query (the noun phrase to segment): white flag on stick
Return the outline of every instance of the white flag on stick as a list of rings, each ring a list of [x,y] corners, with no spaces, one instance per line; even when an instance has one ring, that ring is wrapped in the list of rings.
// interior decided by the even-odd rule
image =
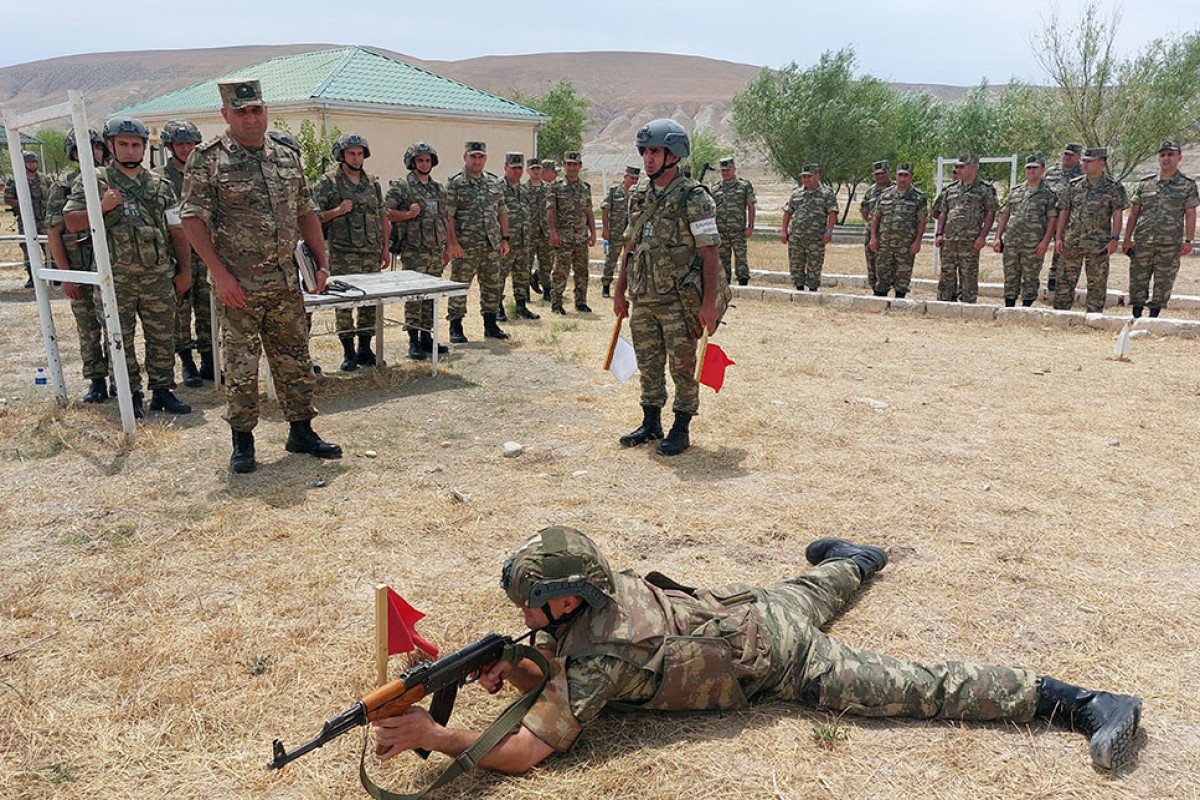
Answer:
[[[1113,358],[1119,361],[1131,361],[1131,339],[1130,322],[1126,322],[1117,337],[1114,347]]]
[[[622,337],[618,337],[613,352],[609,370],[619,382],[624,383],[638,371],[636,353],[631,343]]]

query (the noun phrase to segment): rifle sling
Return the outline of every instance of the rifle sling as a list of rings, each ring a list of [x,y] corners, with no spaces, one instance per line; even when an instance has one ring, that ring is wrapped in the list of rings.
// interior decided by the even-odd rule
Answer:
[[[369,738],[369,730],[364,736],[363,750],[360,759],[360,782],[366,792],[376,800],[420,800],[470,770],[506,736],[518,727],[522,719],[539,697],[549,678],[550,668],[544,657],[535,648],[521,644],[513,644],[506,648],[503,659],[518,662],[525,657],[533,661],[542,670],[542,679],[538,686],[523,695],[507,707],[467,750],[451,761],[440,775],[424,791],[409,794],[392,792],[378,786],[369,777],[365,768],[365,760]]]

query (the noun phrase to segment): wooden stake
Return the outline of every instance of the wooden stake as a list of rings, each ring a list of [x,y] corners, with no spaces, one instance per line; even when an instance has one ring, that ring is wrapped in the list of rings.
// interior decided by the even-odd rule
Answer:
[[[610,339],[603,367],[605,371],[610,369],[616,345],[618,340],[622,325],[623,317],[617,317]]]
[[[375,588],[375,625],[376,629],[375,644],[375,656],[377,675],[377,686],[381,686],[387,683],[388,649],[388,602],[386,585],[378,584]]]
[[[709,335],[707,329],[705,329],[699,344],[699,349],[697,359],[697,366],[694,380],[699,381],[701,376],[707,351],[708,337]]]

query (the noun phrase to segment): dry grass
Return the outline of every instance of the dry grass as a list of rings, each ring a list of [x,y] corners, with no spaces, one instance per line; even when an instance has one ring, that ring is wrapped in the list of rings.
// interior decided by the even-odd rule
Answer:
[[[889,546],[894,561],[831,628],[846,641],[917,659],[965,658],[1031,666],[1074,683],[1139,693],[1145,700],[1145,744],[1137,770],[1114,779],[1092,770],[1082,736],[1035,727],[858,720],[771,701],[740,714],[685,717],[608,713],[588,728],[575,750],[518,779],[475,773],[452,786],[446,797],[708,797],[1181,798],[1198,796],[1191,772],[1200,761],[1200,720],[1193,677],[1200,668],[1197,405],[1200,389],[1194,342],[1139,338],[1132,363],[1112,362],[1110,335],[839,312],[826,308],[740,303],[719,338],[737,364],[720,396],[705,390],[690,452],[672,461],[615,444],[638,419],[636,384],[616,385],[598,367],[609,329],[608,315],[512,325],[511,345],[471,343],[438,379],[404,362],[399,335],[391,339],[389,370],[323,381],[317,429],[348,452],[333,464],[283,453],[284,425],[273,409],[259,429],[260,471],[247,477],[227,474],[228,438],[213,390],[182,391],[199,412],[171,423],[154,419],[131,452],[119,451],[115,406],[53,408],[28,403],[28,379],[40,347],[32,303],[0,294],[0,481],[0,653],[38,642],[0,664],[0,798],[320,798],[357,796],[357,738],[346,737],[275,774],[264,769],[273,737],[294,745],[371,685],[371,586],[385,580],[429,614],[422,631],[447,648],[520,624],[497,587],[501,557],[532,530],[556,521],[594,533],[616,565],[706,584],[732,579],[769,583],[804,569],[803,546],[821,535],[853,536]],[[372,770],[394,788],[428,781],[444,761],[406,758]],[[482,726],[502,704],[473,689],[461,697],[460,724]],[[55,303],[74,394],[81,390],[69,311]],[[501,459],[500,445],[511,438],[529,448],[517,459]],[[334,365],[336,340],[321,339],[318,360]],[[480,334],[473,297],[467,334]]]

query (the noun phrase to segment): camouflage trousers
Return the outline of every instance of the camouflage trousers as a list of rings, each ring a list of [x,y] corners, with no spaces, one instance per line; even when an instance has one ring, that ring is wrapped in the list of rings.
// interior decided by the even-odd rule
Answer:
[[[1045,255],[1037,255],[1034,247],[1005,246],[1003,253],[1004,285],[1004,296],[1006,300],[1014,300],[1019,297],[1025,305],[1031,305],[1037,297],[1040,285],[1040,277]]]
[[[864,254],[867,272],[868,287],[874,290],[876,287],[878,273],[877,269],[878,253],[872,252],[869,246],[869,223],[868,230],[864,244]]]
[[[244,290],[246,304],[240,309],[219,304],[227,398],[226,419],[234,431],[253,431],[259,416],[259,399],[258,382],[260,356],[265,351],[284,417],[289,422],[307,420],[317,416],[311,401],[316,383],[310,357],[308,332],[302,297],[299,291],[288,288],[281,271],[277,278],[270,278],[262,289]]]
[[[501,259],[498,250],[488,249],[466,252],[464,258],[451,260],[451,280],[469,285],[474,279],[478,278],[481,308],[481,314],[495,314],[500,305],[501,299]],[[465,295],[448,298],[448,320],[455,321],[463,319],[466,313],[467,299]]]
[[[193,259],[192,268],[192,285],[182,297],[177,297],[175,340],[176,351],[182,353],[194,348],[203,351],[212,350],[211,311],[211,289],[208,279],[207,267],[198,259]],[[195,319],[195,339],[191,338],[193,314]]]
[[[536,272],[541,286],[545,289],[550,287],[554,263],[554,251],[549,242],[548,236],[542,232],[532,238],[532,242],[528,246],[531,252],[530,261],[531,273],[533,269],[533,260],[536,256],[537,266]]]
[[[141,322],[145,354],[147,385],[151,389],[174,387],[176,297],[170,268],[147,272],[141,271],[133,272],[121,265],[114,265],[113,280],[117,303],[126,364],[131,391],[140,391],[142,387],[140,371],[134,339],[137,320]]]
[[[602,279],[602,286],[607,287],[611,286],[617,271],[620,257],[624,246],[623,242],[609,240],[608,252],[606,253]]]
[[[1062,265],[1058,280],[1054,302],[1054,308],[1061,310],[1069,310],[1073,305],[1076,287],[1082,270],[1086,274],[1087,289],[1086,300],[1086,310],[1091,313],[1102,312],[1107,300],[1107,283],[1109,271],[1109,258],[1108,254],[1098,255],[1102,248],[1087,244],[1084,248],[1066,246],[1062,254]]]
[[[551,283],[551,299],[553,305],[562,305],[566,287],[568,275],[573,273],[574,304],[576,308],[586,304],[589,274],[588,269],[588,244],[584,242],[575,244],[564,243],[555,249],[555,260]]]
[[[1180,265],[1180,243],[1136,243],[1130,262],[1129,288],[1131,305],[1142,306],[1148,303],[1151,309],[1162,309],[1167,306]],[[1149,295],[1151,279],[1153,279],[1153,296]]]
[[[758,591],[761,596],[767,623],[775,637],[771,671],[761,688],[772,695],[803,702],[827,710],[873,717],[903,717],[960,720],[996,720],[1029,721],[1036,711],[1038,676],[1034,671],[956,661],[925,664],[902,660],[841,643],[820,630],[846,603],[860,586],[858,570],[850,561],[827,561],[797,578]]]
[[[897,297],[909,292],[915,257],[907,246],[892,247],[880,245],[878,251],[872,254],[874,278],[873,286],[875,294],[882,296],[894,289]]]
[[[345,275],[381,272],[380,251],[331,251],[329,255],[330,275],[334,277]],[[356,334],[370,336],[375,334],[376,307],[371,304],[353,309],[339,309],[335,310],[336,327],[339,336]],[[357,326],[353,319],[357,310]]]
[[[443,254],[439,251],[404,249],[400,255],[401,268],[407,270],[441,278],[444,271]],[[405,318],[408,329],[431,331],[434,325],[433,313],[434,305],[433,300],[406,302],[405,307]]]
[[[747,256],[747,242],[743,228],[727,232],[719,229],[720,242],[718,248],[718,253],[721,265],[725,272],[727,282],[732,282],[732,278],[735,274],[738,279],[749,279],[750,271]]]
[[[526,245],[510,245],[509,254],[501,258],[501,272],[500,285],[501,305],[503,302],[505,281],[511,276],[511,280],[514,298],[529,301],[530,265],[533,254],[532,250]]]
[[[798,289],[806,288],[815,291],[819,288],[825,252],[825,246],[820,239],[809,241],[803,241],[798,237],[790,235],[788,245],[789,271],[792,283]]]
[[[1055,289],[1061,272],[1061,254],[1054,252],[1051,259],[1051,265],[1048,273],[1047,290]],[[1050,246],[1052,250],[1054,246],[1053,241]],[[1050,301],[1053,302],[1054,297],[1049,297]]]
[[[945,240],[940,252],[940,271],[936,298],[940,301],[959,301],[965,303],[976,303],[978,294],[978,278],[980,254],[974,247],[974,240]]]
[[[98,287],[89,285],[77,284],[82,296],[79,300],[70,300],[70,306],[74,317],[79,338],[82,367],[82,375],[85,379],[104,378],[109,375],[109,369],[102,303]]]
[[[682,304],[676,296],[668,299],[633,300],[630,321],[630,329],[640,375],[642,405],[663,408],[667,400],[665,374],[668,363],[675,388],[673,411],[695,415],[699,407],[699,384],[695,379],[698,340],[691,336],[688,321]]]

